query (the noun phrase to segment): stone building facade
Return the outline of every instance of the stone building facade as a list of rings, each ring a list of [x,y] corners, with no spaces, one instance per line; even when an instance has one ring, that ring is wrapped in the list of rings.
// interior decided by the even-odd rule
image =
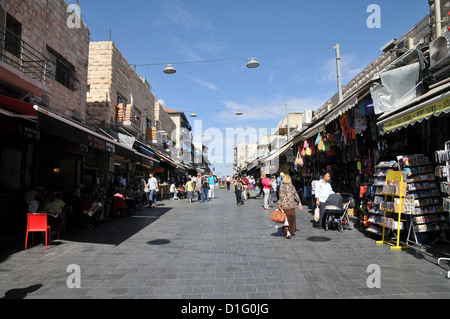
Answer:
[[[139,75],[113,42],[107,41],[105,42],[91,42],[89,53],[89,69],[87,82],[88,90],[86,99],[88,107],[86,123],[99,124],[99,122],[107,128],[121,126],[135,136],[147,141],[156,141],[156,132],[166,131],[170,137],[170,132],[175,126],[168,115],[156,100],[156,96],[152,93],[150,85],[147,80]]]
[[[82,119],[85,113],[86,103],[85,99],[89,51],[90,31],[73,11],[68,12],[69,5],[64,0],[1,0],[0,4],[5,12],[5,25],[9,27],[7,33],[4,27],[0,33],[6,41],[2,51],[2,61],[10,67],[17,69],[38,83],[26,83],[18,81],[10,88],[10,96],[16,93],[16,97],[22,97],[28,93],[32,93],[34,98],[40,103],[65,116]],[[6,80],[10,84],[15,82],[11,77]],[[34,85],[38,88],[33,90]]]

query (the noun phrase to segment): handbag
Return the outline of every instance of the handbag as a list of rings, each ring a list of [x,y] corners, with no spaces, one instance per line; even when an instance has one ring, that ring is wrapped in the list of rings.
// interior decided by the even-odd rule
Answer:
[[[320,219],[320,208],[318,207],[316,207],[314,215],[314,219],[317,223]]]
[[[271,220],[278,223],[284,223],[286,219],[286,213],[285,215],[284,211],[278,209],[274,211],[271,216]]]
[[[303,163],[304,165],[303,159],[301,155],[300,150],[297,154],[295,162],[295,166],[303,166]]]

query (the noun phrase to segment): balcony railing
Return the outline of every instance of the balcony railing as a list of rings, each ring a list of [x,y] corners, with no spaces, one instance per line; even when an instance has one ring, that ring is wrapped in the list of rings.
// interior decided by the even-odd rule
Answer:
[[[125,107],[121,102],[117,107],[117,115],[116,124],[120,126],[124,127],[124,129],[131,130],[133,134],[134,133],[137,133],[141,131],[140,122],[140,114],[137,113],[133,108],[131,104],[127,104]]]
[[[48,83],[46,75],[49,65],[45,56],[36,49],[24,41],[10,30],[6,29],[4,26],[0,25],[0,60],[45,85]]]

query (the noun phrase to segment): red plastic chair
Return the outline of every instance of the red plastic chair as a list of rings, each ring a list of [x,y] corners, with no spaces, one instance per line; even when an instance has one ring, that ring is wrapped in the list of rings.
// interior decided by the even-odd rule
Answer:
[[[27,216],[27,225],[25,245],[25,250],[27,249],[28,235],[29,232],[32,232],[32,244],[34,244],[34,232],[45,232],[45,245],[47,250],[47,244],[49,240],[49,238],[51,234],[51,226],[47,226],[47,214],[43,213],[35,214],[28,213]]]

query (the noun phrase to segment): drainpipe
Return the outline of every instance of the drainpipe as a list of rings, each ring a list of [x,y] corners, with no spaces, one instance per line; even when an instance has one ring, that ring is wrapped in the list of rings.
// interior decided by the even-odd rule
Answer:
[[[436,32],[436,38],[440,36],[441,36],[442,23],[441,18],[441,2],[440,0],[436,0],[434,1],[435,5],[435,14]]]

